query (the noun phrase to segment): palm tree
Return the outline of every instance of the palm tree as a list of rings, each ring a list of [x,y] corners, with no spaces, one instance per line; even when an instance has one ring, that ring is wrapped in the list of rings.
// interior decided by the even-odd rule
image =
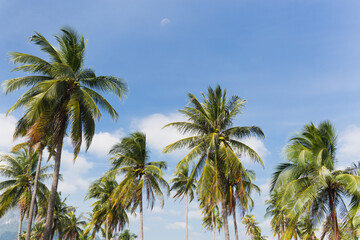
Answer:
[[[185,225],[185,240],[188,240],[188,208],[189,202],[190,202],[194,199],[195,179],[193,179],[189,178],[190,168],[189,170],[189,165],[185,165],[180,166],[175,172],[175,176],[171,181],[172,185],[170,191],[176,191],[175,195],[174,196],[175,199],[183,199],[185,195],[186,200],[186,204]]]
[[[66,201],[68,196],[64,198],[61,197],[61,192],[56,193],[56,197],[53,222],[51,227],[51,231],[50,238],[52,240],[54,237],[55,233],[57,233],[60,239],[63,237],[64,229],[67,225],[66,220],[67,220],[67,216],[70,212],[75,211],[75,207],[67,205]],[[39,208],[38,220],[42,219],[46,221],[47,211],[47,209],[45,205],[43,207]]]
[[[245,215],[242,221],[243,224],[245,224],[246,230],[246,234],[250,236],[252,240],[257,240],[261,239],[261,230],[259,226],[258,227],[258,223],[253,215],[248,215],[250,214],[246,215]]]
[[[226,196],[227,200],[227,204],[229,209],[229,213],[231,213],[233,217],[233,221],[235,234],[235,239],[237,240],[239,239],[237,226],[236,215],[236,208],[239,208],[243,217],[247,211],[251,211],[254,206],[254,202],[251,196],[254,191],[260,194],[260,188],[252,182],[255,178],[255,172],[251,170],[246,170],[246,175],[239,173],[234,176],[228,176],[226,180],[224,180],[226,190],[224,195]]]
[[[105,234],[106,240],[108,240],[110,234],[118,229],[121,231],[124,227],[129,222],[128,217],[124,208],[119,204],[114,204],[111,198],[118,184],[114,177],[103,177],[91,184],[89,188],[88,193],[85,199],[94,199],[98,200],[92,204],[93,208],[93,211],[90,223],[89,224],[87,232],[89,232],[93,228],[93,232],[92,236],[94,237],[96,232],[98,232],[103,224],[105,224]]]
[[[29,214],[29,207],[34,186],[34,180],[36,173],[36,168],[38,160],[38,155],[34,152],[30,151],[27,149],[21,149],[10,154],[5,154],[0,157],[0,161],[3,165],[0,165],[0,172],[6,179],[0,183],[0,191],[2,191],[0,198],[0,217],[4,215],[6,211],[18,205],[20,212],[18,239],[20,239],[21,235],[22,223],[25,216]],[[46,201],[48,190],[43,181],[50,178],[50,175],[46,172],[53,166],[47,165],[40,168],[38,179],[39,179],[37,197],[39,202],[42,204]]]
[[[227,99],[226,90],[223,91],[219,85],[214,89],[209,86],[207,96],[202,93],[203,102],[200,102],[193,94],[189,94],[190,105],[179,111],[187,118],[187,121],[181,122],[174,122],[166,125],[165,127],[173,127],[183,134],[192,135],[167,146],[163,151],[166,153],[179,149],[187,148],[190,149],[189,153],[178,163],[178,167],[191,162],[195,159],[198,159],[191,173],[190,178],[194,178],[199,174],[200,176],[197,182],[197,191],[200,195],[207,196],[212,195],[215,202],[222,201],[225,240],[229,240],[229,234],[227,218],[228,214],[224,185],[221,180],[226,179],[226,174],[234,175],[241,174],[245,176],[247,175],[246,171],[239,157],[249,156],[253,161],[263,164],[259,155],[250,147],[240,141],[248,137],[255,136],[263,138],[264,135],[260,128],[255,126],[247,127],[233,127],[233,120],[239,114],[246,101],[241,99],[237,96],[233,96],[230,100]]]
[[[216,229],[217,229],[219,233],[223,225],[222,218],[221,219],[219,208],[216,206],[209,210],[205,208],[204,208],[202,214],[203,212],[203,216],[202,223],[203,221],[202,227],[206,229],[207,230],[212,230],[213,232],[213,240],[216,240]]]
[[[307,240],[317,240],[317,238],[315,234],[316,228],[314,228],[314,221],[311,219],[307,217],[302,217],[299,222],[298,225],[299,225],[299,229],[301,236],[302,239]]]
[[[114,145],[110,151],[112,168],[109,173],[110,175],[119,174],[123,175],[123,179],[115,191],[112,198],[115,204],[119,204],[131,207],[132,213],[139,207],[140,223],[140,240],[143,240],[143,191],[146,194],[147,206],[152,209],[155,203],[156,198],[160,199],[160,205],[163,206],[163,198],[162,187],[168,195],[169,191],[169,187],[167,183],[163,178],[164,174],[162,169],[166,169],[166,163],[163,161],[149,161],[149,153],[146,146],[146,137],[144,133],[134,132],[127,137],[123,138],[120,143]]]
[[[82,220],[81,221],[82,215],[81,213],[79,216],[76,216],[75,211],[74,209],[73,211],[69,212],[66,214],[66,218],[64,220],[63,239],[69,240],[73,240],[78,239],[83,230],[80,228],[84,226],[86,222]]]
[[[333,230],[332,239],[338,240],[340,235],[339,229],[338,214],[343,213],[343,218],[347,215],[352,218],[357,211],[353,209],[359,207],[358,201],[359,197],[358,188],[360,184],[360,178],[358,175],[358,166],[352,167],[345,170],[337,170],[335,166],[336,164],[336,140],[337,138],[334,127],[330,122],[325,121],[320,123],[317,128],[313,123],[305,126],[303,130],[290,140],[286,148],[286,156],[287,162],[280,164],[274,174],[271,189],[279,189],[283,192],[281,200],[282,204],[289,204],[289,214],[290,222],[285,234],[286,239],[290,239],[290,235],[293,231],[299,218],[304,214],[311,219],[315,219],[319,222],[326,217],[331,221],[331,225]],[[345,200],[350,198],[352,211],[337,211],[337,206],[347,210]]]
[[[33,240],[41,239],[43,237],[44,229],[44,224],[45,222],[43,221],[39,221],[41,222],[35,222],[31,230],[31,234],[30,239]]]
[[[136,235],[132,233],[131,233],[129,229],[127,229],[123,231],[119,236],[118,240],[135,240],[137,237],[137,235]]]
[[[282,204],[281,201],[282,193],[275,189],[275,190],[272,191],[270,195],[270,199],[265,202],[268,207],[267,207],[265,216],[266,218],[271,217],[271,223],[270,221],[272,231],[274,235],[273,236],[277,235],[278,236],[278,240],[280,240],[282,236],[285,232],[285,230],[287,227],[288,220],[287,215],[288,211],[287,206],[289,205]]]
[[[41,166],[43,151],[46,146],[46,142],[50,142],[50,130],[46,124],[42,124],[41,117],[36,121],[30,127],[28,122],[21,119],[18,122],[14,134],[14,139],[18,138],[19,136],[24,137],[25,135],[28,139],[26,142],[18,144],[13,147],[12,151],[15,151],[25,147],[29,147],[30,151],[31,150],[37,151],[39,157],[37,165],[35,178],[34,181],[34,187],[30,204],[29,211],[28,221],[26,235],[26,240],[30,240],[32,223],[34,216],[34,212],[37,193],[37,188],[39,173]]]
[[[60,165],[63,140],[68,124],[70,129],[70,135],[74,148],[74,157],[78,156],[84,135],[87,149],[90,145],[95,129],[95,120],[101,117],[98,105],[107,111],[113,119],[117,119],[118,115],[114,108],[96,90],[115,93],[119,98],[123,98],[126,92],[126,85],[123,80],[113,77],[101,76],[97,77],[94,71],[83,66],[84,61],[85,45],[84,37],[80,36],[72,29],[68,27],[61,28],[61,34],[55,36],[59,46],[58,48],[51,45],[45,37],[36,32],[29,40],[39,46],[41,50],[48,55],[48,61],[32,55],[16,52],[10,53],[11,59],[14,63],[21,64],[13,70],[16,71],[24,71],[33,75],[8,80],[4,82],[5,92],[9,93],[20,88],[30,87],[9,110],[10,112],[20,107],[24,108],[26,113],[22,120],[27,121],[31,124],[40,119],[40,116],[45,116],[43,123],[50,125],[53,130],[52,139],[53,153],[56,149],[55,156],[55,163],[53,179],[48,209],[44,236],[44,240],[49,240],[50,235],[59,176]]]

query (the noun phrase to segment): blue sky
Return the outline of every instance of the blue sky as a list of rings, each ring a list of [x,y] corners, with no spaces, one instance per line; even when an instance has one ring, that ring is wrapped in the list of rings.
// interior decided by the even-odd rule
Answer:
[[[359,160],[360,128],[360,43],[360,3],[356,1],[309,1],[281,0],[267,1],[254,0],[220,1],[186,0],[180,1],[162,0],[44,1],[20,1],[0,0],[0,75],[3,80],[24,75],[10,72],[13,67],[7,56],[8,51],[18,51],[42,56],[38,49],[27,40],[36,30],[54,43],[53,35],[59,32],[59,28],[66,25],[72,26],[87,39],[86,65],[95,69],[98,75],[112,75],[124,78],[129,86],[129,95],[123,103],[111,96],[107,96],[121,115],[116,123],[105,115],[98,124],[93,145],[88,153],[82,152],[74,166],[71,160],[71,147],[66,143],[62,169],[64,180],[60,187],[64,194],[70,194],[69,203],[79,207],[79,211],[88,211],[90,202],[82,202],[88,185],[108,168],[106,151],[130,131],[139,130],[147,132],[152,160],[168,160],[169,170],[165,172],[169,180],[176,164],[183,154],[161,155],[161,148],[179,137],[176,132],[159,130],[166,122],[182,119],[176,112],[187,104],[186,93],[191,92],[198,96],[210,86],[220,85],[228,90],[229,95],[236,94],[248,101],[243,113],[235,121],[235,125],[259,125],[267,136],[263,142],[252,139],[246,141],[263,155],[265,162],[265,169],[247,162],[247,167],[257,170],[257,184],[264,190],[261,196],[255,196],[256,206],[253,213],[261,224],[266,235],[270,235],[268,221],[263,218],[269,178],[277,163],[283,160],[281,150],[290,136],[312,120],[315,124],[327,119],[336,125],[339,136],[338,155],[339,167]],[[184,204],[168,198],[162,211],[158,208],[145,216],[145,239],[183,239]],[[3,115],[19,96],[19,92],[6,96],[0,94],[0,151],[7,152],[11,146],[12,129],[21,112],[16,112],[7,118]],[[195,201],[191,209],[191,225],[190,236],[192,240],[210,239],[210,233],[204,233]],[[137,218],[132,218],[130,226],[132,232],[138,232]],[[241,226],[242,236],[245,230]]]

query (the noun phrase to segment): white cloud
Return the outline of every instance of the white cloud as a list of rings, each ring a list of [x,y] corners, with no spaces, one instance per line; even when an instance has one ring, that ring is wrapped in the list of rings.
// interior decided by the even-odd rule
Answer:
[[[355,125],[349,125],[345,130],[345,131],[339,134],[339,142],[338,155],[339,165],[342,166],[346,167],[350,165],[351,163],[360,161],[360,127]]]
[[[160,21],[160,25],[163,26],[165,26],[169,24],[170,24],[171,20],[168,18],[164,18]]]
[[[150,219],[153,220],[157,221],[161,221],[164,219],[162,217],[158,216],[151,216]]]
[[[100,131],[100,132],[94,134],[90,148],[89,147],[88,152],[102,158],[106,157],[108,154],[113,145],[119,142],[120,142],[121,138],[125,136],[123,129],[119,129],[111,133],[109,132],[104,132]],[[65,137],[64,142],[65,147],[72,147],[71,139],[69,137]],[[81,147],[81,152],[85,152],[86,150],[86,146],[84,141]]]
[[[192,210],[188,212],[188,215],[189,219],[202,219],[202,215],[200,210],[198,209],[196,210]]]
[[[168,214],[175,215],[181,215],[182,213],[183,212],[179,211],[171,209],[172,210],[167,211],[170,213]]]
[[[105,132],[100,132],[95,134],[93,138],[92,143],[88,151],[93,154],[97,155],[99,157],[106,157],[108,153],[114,144],[118,143],[123,136],[125,135],[122,129],[119,129],[113,133]]]
[[[62,158],[61,163],[64,170],[64,172],[70,172],[74,174],[84,173],[88,172],[88,171],[91,167],[92,169],[93,163],[87,161],[86,158],[81,155],[78,156],[74,163],[74,157],[73,153],[72,153],[67,150],[63,150],[62,153]]]
[[[268,179],[266,182],[266,183],[260,185],[259,187],[261,191],[261,198],[263,201],[267,200],[269,196],[269,192],[271,183],[271,179]],[[255,192],[255,194],[257,198],[257,194]]]
[[[263,161],[265,164],[265,159],[270,153],[270,152],[265,146],[262,140],[259,139],[254,137],[250,137],[240,141],[242,142],[250,147],[254,150],[256,151]],[[242,160],[245,162],[249,163],[253,162],[252,160],[247,157],[244,157]]]
[[[10,115],[6,117],[6,115],[2,113],[0,113],[0,149],[4,150],[5,151],[9,151],[14,144],[13,140],[13,136],[16,125],[17,119],[14,117]]]
[[[162,129],[168,123],[179,121],[184,121],[185,119],[181,114],[177,113],[172,113],[167,115],[156,113],[141,119],[133,120],[132,127],[142,132],[146,133],[147,139],[147,143],[150,148],[162,153],[163,148],[172,143],[182,138],[186,137],[178,132],[176,129],[170,127]],[[187,151],[177,151],[172,154],[174,156],[184,156]]]
[[[79,191],[84,191],[88,189],[91,180],[84,177],[92,167],[93,163],[87,161],[86,158],[81,155],[78,156],[75,162],[73,160],[73,153],[72,153],[65,149],[62,153],[61,168],[61,173],[64,180],[59,182],[59,190],[65,194],[73,194]]]
[[[176,230],[181,229],[185,229],[185,222],[172,222],[174,223],[169,223],[166,225],[166,229]],[[188,224],[189,229],[192,229],[190,224],[189,226]]]

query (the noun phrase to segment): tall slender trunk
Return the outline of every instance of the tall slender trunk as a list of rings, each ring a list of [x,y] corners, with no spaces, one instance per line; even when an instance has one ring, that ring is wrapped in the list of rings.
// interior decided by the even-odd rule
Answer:
[[[281,232],[278,233],[282,235],[278,235],[281,237],[285,232],[285,226],[286,224],[285,219],[286,217],[284,213],[282,211],[281,215],[282,213],[281,229]]]
[[[57,221],[53,221],[52,228],[51,229],[50,240],[53,240],[55,234],[56,224],[57,226]],[[59,232],[59,239],[61,239],[61,232]]]
[[[333,222],[334,234],[333,240],[339,240],[339,232],[337,219],[336,212],[336,208],[335,204],[334,195],[333,193],[329,191],[329,197],[331,213]]]
[[[140,207],[140,240],[143,240],[143,206],[142,197],[142,193],[140,196],[139,209]]]
[[[107,240],[109,240],[109,222],[107,217],[105,224],[105,233],[106,237],[105,235],[106,239]]]
[[[222,201],[222,208],[223,224],[224,228],[225,240],[230,240],[229,230],[228,223],[228,217],[226,205],[226,201],[224,198]]]
[[[117,238],[117,226],[115,226],[114,233],[114,238],[112,239],[116,240]]]
[[[185,219],[186,217],[185,222],[185,229],[186,233],[185,236],[185,240],[188,240],[188,204],[189,206],[188,198],[188,194],[186,194],[186,214]]]
[[[18,240],[22,240],[21,239],[22,223],[24,218],[25,213],[24,210],[20,209],[20,216],[19,220],[18,235]]]
[[[28,222],[27,227],[26,240],[30,240],[32,223],[34,215],[34,206],[35,206],[37,190],[38,178],[41,165],[43,149],[41,147],[39,155],[38,163],[37,164],[36,175],[35,175],[33,191],[32,196],[29,213]]]
[[[211,217],[212,217],[212,221],[213,235],[213,240],[216,240],[216,226],[214,216],[214,210],[212,210]]]
[[[60,167],[63,139],[65,131],[63,128],[63,132],[59,135],[61,135],[59,141],[57,145],[55,159],[55,164],[54,168],[53,179],[49,201],[47,212],[46,223],[44,232],[44,236],[43,240],[49,240],[50,236],[53,219],[54,210],[56,197],[59,178]]]
[[[236,218],[236,211],[234,206],[233,213],[233,220],[234,226],[235,236],[235,240],[239,240],[238,233]]]

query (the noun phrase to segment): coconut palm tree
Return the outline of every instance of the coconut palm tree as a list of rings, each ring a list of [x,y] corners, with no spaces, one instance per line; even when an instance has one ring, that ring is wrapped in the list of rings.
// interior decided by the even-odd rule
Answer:
[[[229,176],[225,179],[223,179],[225,186],[224,188],[227,189],[224,195],[226,196],[227,200],[227,204],[229,209],[229,213],[232,214],[235,234],[235,240],[239,239],[237,226],[236,215],[236,208],[239,208],[242,216],[247,212],[252,210],[254,206],[254,202],[251,196],[254,192],[260,193],[260,189],[257,185],[252,182],[255,180],[255,172],[251,170],[246,170],[246,174],[239,173],[233,176]]]
[[[246,101],[240,99],[237,95],[227,100],[226,90],[223,91],[219,85],[214,89],[209,86],[207,95],[202,94],[203,102],[199,101],[193,94],[188,94],[190,105],[179,111],[187,118],[187,121],[179,122],[174,122],[166,125],[165,127],[175,127],[181,134],[190,135],[165,147],[163,151],[166,153],[185,148],[190,149],[189,153],[178,163],[178,167],[184,164],[188,164],[197,159],[189,178],[195,178],[200,175],[197,184],[197,191],[200,195],[207,196],[212,195],[215,203],[221,201],[222,203],[225,240],[230,240],[227,218],[228,214],[228,207],[226,201],[224,185],[221,180],[226,179],[226,174],[234,175],[239,174],[247,175],[246,171],[240,159],[246,156],[258,163],[263,164],[259,155],[252,148],[240,141],[252,136],[264,138],[264,135],[260,128],[255,126],[247,127],[241,127],[233,126],[233,120],[239,114]]]
[[[68,196],[62,199],[61,192],[58,192],[56,195],[55,207],[54,212],[54,219],[52,224],[51,229],[50,239],[52,240],[54,237],[55,233],[57,233],[60,239],[63,237],[64,229],[67,225],[66,220],[67,220],[67,216],[70,212],[75,211],[75,207],[67,205],[66,201]],[[47,205],[42,205],[44,206],[40,206],[38,215],[37,219],[40,220],[46,221],[47,211]]]
[[[351,209],[358,208],[360,178],[358,175],[358,166],[348,168],[344,170],[340,170],[336,169],[336,150],[337,138],[334,126],[329,121],[325,121],[316,126],[312,123],[305,126],[303,130],[294,137],[290,139],[289,143],[286,147],[286,158],[287,162],[279,165],[273,176],[271,189],[279,189],[283,192],[281,200],[282,204],[289,203],[289,209],[288,215],[290,219],[289,225],[285,234],[285,239],[290,239],[290,235],[293,231],[300,217],[304,214],[311,219],[316,219],[318,223],[326,217],[331,220],[331,228],[333,232],[331,239],[338,240],[340,235],[338,218],[348,217],[351,219],[357,211],[337,211],[337,206],[347,210],[346,198],[352,201]]]
[[[12,148],[12,152],[28,146],[29,149],[37,152],[39,157],[37,165],[35,178],[34,181],[34,187],[30,204],[29,211],[28,221],[26,235],[26,240],[30,240],[32,223],[34,217],[35,209],[35,205],[37,193],[37,186],[39,173],[42,162],[43,151],[47,144],[45,143],[50,142],[51,135],[49,134],[51,130],[47,124],[44,124],[44,114],[31,125],[29,125],[30,123],[24,119],[20,119],[17,123],[14,134],[14,139],[20,137],[26,137],[27,141],[23,143],[18,144]]]
[[[317,240],[317,238],[315,234],[316,229],[317,230],[314,226],[314,220],[311,219],[305,216],[303,216],[300,220],[298,224],[299,228],[299,231],[301,235],[301,238],[305,240]]]
[[[169,187],[167,183],[163,178],[164,174],[162,169],[166,169],[166,163],[163,161],[149,161],[149,152],[146,146],[146,134],[139,132],[134,132],[127,137],[123,138],[120,143],[114,145],[110,151],[112,168],[108,174],[111,175],[121,174],[124,178],[114,192],[112,199],[115,204],[119,204],[131,207],[132,213],[139,207],[140,223],[140,240],[143,240],[143,193],[145,193],[148,207],[152,209],[157,197],[160,201],[160,205],[163,206],[163,194],[162,190],[165,190],[168,195],[169,191]]]
[[[45,37],[37,33],[30,38],[30,41],[38,45],[43,52],[48,55],[48,60],[43,59],[32,55],[16,52],[10,53],[11,59],[15,64],[21,64],[13,70],[16,71],[24,71],[32,75],[8,80],[4,82],[5,92],[9,93],[20,88],[30,87],[9,110],[8,113],[20,107],[25,109],[26,114],[22,119],[32,123],[39,119],[44,112],[51,113],[43,122],[51,126],[53,130],[52,139],[53,153],[56,148],[54,174],[47,214],[48,212],[44,236],[44,240],[49,240],[59,177],[61,154],[63,139],[69,124],[70,135],[74,148],[74,153],[75,159],[79,152],[84,135],[87,149],[90,146],[95,127],[95,120],[101,117],[99,106],[109,113],[112,118],[116,119],[118,115],[114,108],[109,104],[107,100],[96,91],[108,92],[115,93],[119,98],[123,98],[126,92],[126,85],[124,81],[114,77],[100,76],[96,76],[94,71],[83,66],[85,50],[85,41],[84,37],[80,36],[72,29],[68,27],[61,28],[61,34],[55,36],[59,46],[55,47],[49,43]]]
[[[258,227],[258,223],[253,215],[246,214],[248,215],[245,215],[242,221],[246,228],[246,234],[250,236],[252,240],[257,240],[261,239],[261,230],[259,226]]]
[[[216,230],[220,231],[223,225],[222,219],[220,215],[220,212],[218,206],[216,206],[211,209],[210,210],[205,208],[204,208],[202,213],[203,215],[202,223],[203,221],[202,227],[206,229],[207,230],[212,230],[213,232],[213,240],[216,240]]]
[[[170,191],[176,191],[175,195],[174,196],[175,199],[181,199],[186,198],[186,204],[185,225],[185,240],[188,240],[188,208],[189,202],[190,202],[194,199],[195,179],[190,179],[189,176],[190,172],[189,165],[184,164],[184,165],[179,166],[179,168],[175,171],[174,175],[175,175],[173,179],[171,181],[172,185]]]
[[[31,230],[31,234],[30,239],[33,240],[41,239],[43,236],[44,230],[44,226],[45,222],[43,221],[38,221],[40,222],[35,222]]]
[[[271,223],[270,221],[272,231],[274,235],[273,236],[277,235],[278,236],[278,240],[280,240],[282,236],[285,232],[285,230],[289,221],[287,217],[288,209],[287,210],[288,205],[281,202],[281,199],[282,193],[275,189],[275,190],[272,191],[270,195],[270,199],[266,200],[265,202],[267,206],[266,212],[265,216],[266,218],[271,217]]]
[[[92,216],[89,224],[87,232],[88,232],[92,229],[93,231],[92,236],[94,237],[96,232],[98,232],[103,224],[105,224],[105,234],[106,240],[110,239],[109,237],[112,232],[119,230],[121,231],[124,227],[129,222],[128,217],[124,208],[119,204],[114,204],[111,200],[112,195],[118,184],[114,177],[110,177],[106,176],[101,178],[90,185],[87,196],[86,195],[85,199],[94,199],[98,200],[92,204],[93,210]]]
[[[0,156],[0,174],[7,179],[1,182],[0,183],[0,191],[2,191],[0,197],[0,217],[4,215],[6,211],[16,206],[16,205],[20,208],[20,213],[18,237],[20,240],[23,218],[29,214],[29,208],[34,187],[34,181],[38,159],[38,155],[36,153],[25,148],[14,152],[11,154],[7,154]],[[38,193],[37,192],[38,203],[43,204],[46,200],[48,190],[43,181],[50,178],[52,176],[47,172],[53,166],[47,165],[40,168],[39,172]]]
[[[118,240],[135,240],[137,237],[137,235],[136,235],[132,233],[131,233],[129,229],[124,230],[122,233],[120,233]]]
[[[86,222],[82,220],[81,221],[82,215],[81,213],[78,217],[77,215],[76,217],[75,210],[72,211],[67,213],[65,218],[64,220],[63,239],[69,240],[73,240],[78,239],[83,230],[80,228],[84,226]]]

